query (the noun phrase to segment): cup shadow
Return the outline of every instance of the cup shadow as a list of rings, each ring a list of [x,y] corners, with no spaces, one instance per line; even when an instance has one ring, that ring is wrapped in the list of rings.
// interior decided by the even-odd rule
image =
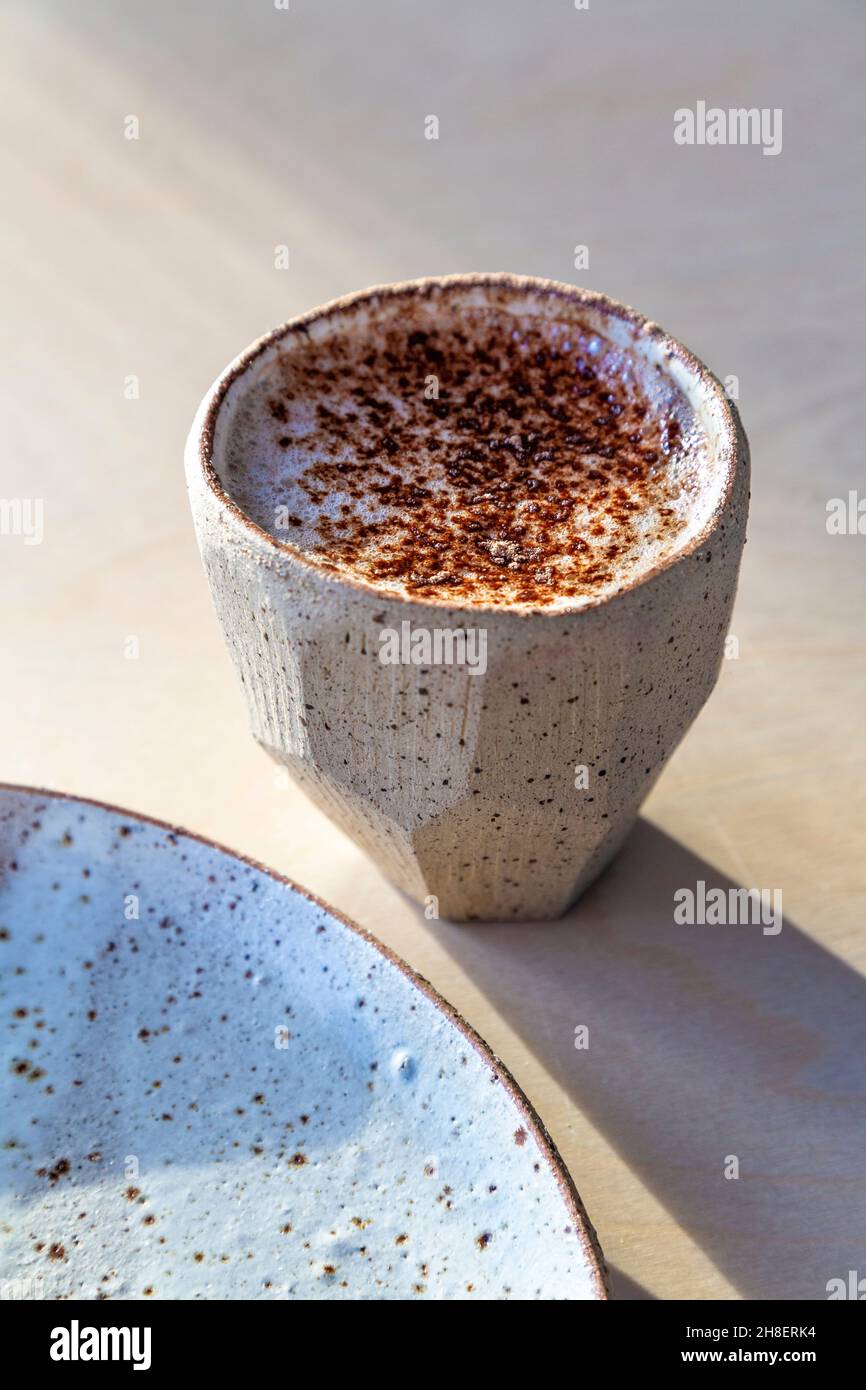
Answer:
[[[612,1298],[618,1301],[655,1301],[655,1296],[643,1286],[608,1261],[607,1265]]]
[[[669,836],[641,820],[618,859],[568,915],[553,923],[464,925],[424,922],[645,1184],[745,1298],[825,1299],[827,1280],[866,1270],[866,981],[786,919],[778,935],[764,935],[761,925],[678,925],[674,920],[674,892],[703,880],[707,889],[736,886]],[[574,1030],[587,1026],[589,1047],[577,1050]],[[724,1176],[732,1155],[739,1160],[739,1179]]]

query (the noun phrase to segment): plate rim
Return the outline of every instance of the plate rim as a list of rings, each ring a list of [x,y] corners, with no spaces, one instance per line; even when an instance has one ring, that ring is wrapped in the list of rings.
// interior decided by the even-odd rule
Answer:
[[[95,797],[31,785],[0,780],[0,794],[14,793],[89,806],[138,821],[203,845],[258,871],[300,895],[327,913],[347,929],[364,940],[397,969],[460,1031],[504,1087],[534,1137],[544,1159],[552,1173],[571,1217],[590,1268],[597,1300],[605,1301],[611,1298],[609,1273],[596,1231],[587,1213],[574,1181],[541,1117],[506,1065],[461,1013],[422,975],[370,931],[285,874],[240,851],[230,848],[206,835],[146,813],[135,811]]]

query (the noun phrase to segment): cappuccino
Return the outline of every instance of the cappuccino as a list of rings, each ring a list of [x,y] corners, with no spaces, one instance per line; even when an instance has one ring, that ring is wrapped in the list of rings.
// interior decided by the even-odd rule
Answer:
[[[704,523],[714,456],[699,415],[666,366],[624,335],[607,337],[563,295],[489,288],[476,299],[443,283],[424,294],[371,296],[325,313],[285,336],[277,353],[264,356],[230,415],[214,461],[223,489],[239,509],[270,535],[336,575],[404,597],[470,607],[577,608],[627,588],[676,553]]]

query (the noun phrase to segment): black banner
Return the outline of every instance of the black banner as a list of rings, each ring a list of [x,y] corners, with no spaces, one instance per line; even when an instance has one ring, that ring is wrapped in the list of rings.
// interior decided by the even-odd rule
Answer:
[[[100,1370],[139,1372],[226,1373],[226,1359],[242,1347],[254,1358],[254,1373],[287,1373],[287,1348],[301,1349],[311,1310],[304,1311],[301,1325],[291,1303],[159,1302],[50,1303],[1,1301],[0,1312],[7,1348],[13,1338],[22,1368],[64,1378],[72,1374],[92,1375]],[[863,1322],[854,1309],[834,1303],[640,1302],[607,1302],[562,1309],[561,1336],[605,1338],[598,1348],[610,1370],[660,1371],[709,1365],[778,1367],[803,1366],[826,1373],[851,1362],[862,1341]],[[328,1307],[329,1318],[346,1317],[351,1326],[352,1309]],[[376,1316],[374,1306],[365,1302],[365,1317]],[[424,1320],[423,1301],[413,1304]]]

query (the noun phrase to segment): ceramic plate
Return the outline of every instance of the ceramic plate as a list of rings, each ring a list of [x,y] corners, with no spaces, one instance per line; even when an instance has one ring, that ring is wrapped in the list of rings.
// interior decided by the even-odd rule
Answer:
[[[571,1181],[534,1111],[493,1054],[431,987],[366,933],[276,874],[186,832],[100,804],[28,789],[0,788],[0,959],[4,1047],[0,1190],[0,1277],[44,1298],[367,1299],[604,1299],[602,1258]]]

